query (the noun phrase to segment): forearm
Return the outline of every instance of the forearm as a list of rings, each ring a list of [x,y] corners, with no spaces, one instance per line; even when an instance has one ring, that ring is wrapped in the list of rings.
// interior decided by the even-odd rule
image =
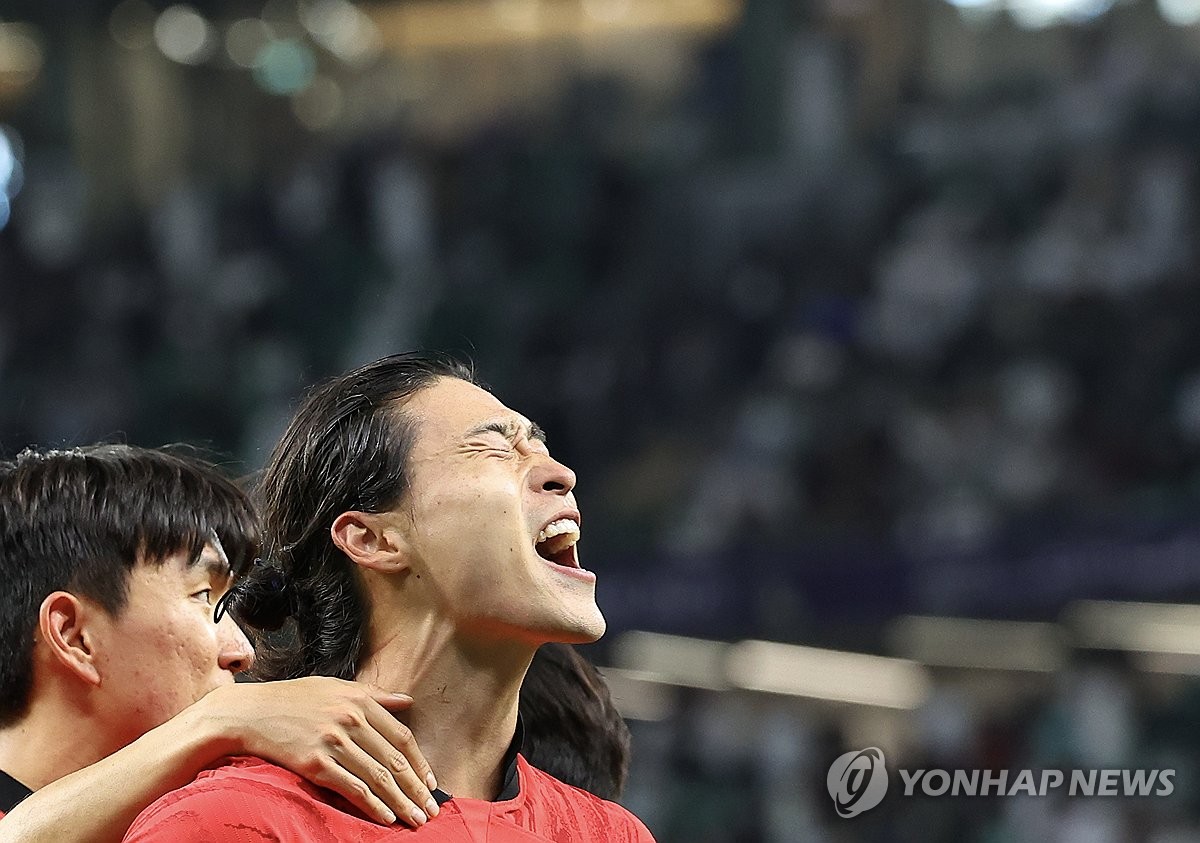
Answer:
[[[212,720],[198,703],[107,758],[52,783],[34,793],[0,821],[0,843],[102,843],[119,841],[138,814],[158,797],[191,781],[201,769],[224,755],[237,751],[236,741],[216,734]]]

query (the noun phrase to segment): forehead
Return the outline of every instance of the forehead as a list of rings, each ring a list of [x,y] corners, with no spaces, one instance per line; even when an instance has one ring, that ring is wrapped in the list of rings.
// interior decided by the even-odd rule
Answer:
[[[153,572],[160,578],[191,578],[197,575],[210,574],[216,576],[228,575],[229,571],[228,559],[219,544],[208,543],[204,546],[198,558],[193,559],[188,551],[184,550],[177,551],[164,558],[159,562],[141,561],[135,570]]]
[[[454,378],[441,378],[437,382],[415,394],[406,404],[405,412],[417,422],[416,448],[425,445],[434,447],[458,440],[481,424],[495,420],[513,420],[527,428],[530,424],[528,419],[509,408],[489,392],[465,381]]]

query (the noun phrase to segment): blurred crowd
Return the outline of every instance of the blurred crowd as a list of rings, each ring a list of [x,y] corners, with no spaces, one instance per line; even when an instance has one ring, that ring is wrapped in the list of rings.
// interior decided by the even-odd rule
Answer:
[[[874,599],[872,622],[900,610],[970,611],[945,591],[968,570],[1004,600],[989,609],[1018,615],[1045,603],[1004,565],[1044,548],[1091,542],[1112,597],[1158,582],[1147,597],[1200,594],[1195,538],[1136,567],[1114,546],[1175,539],[1200,506],[1200,304],[1196,285],[1200,130],[1200,40],[1142,0],[1119,4],[1097,19],[1029,32],[1008,17],[927,0],[803,4],[749,0],[730,31],[645,57],[672,69],[665,83],[574,67],[543,103],[490,113],[448,136],[429,129],[403,101],[378,122],[322,136],[228,70],[175,66],[111,42],[104,20],[47,37],[47,72],[34,93],[1,113],[17,163],[10,220],[0,231],[0,451],[118,437],[144,445],[186,440],[214,450],[240,473],[257,468],[303,389],[323,376],[390,352],[423,345],[473,357],[485,381],[549,430],[551,449],[579,472],[587,558],[615,583],[624,575],[669,580],[659,592],[635,578],[624,592],[670,628],[671,595],[700,581],[727,595],[751,578],[765,584],[733,634],[808,638],[814,601],[792,577],[845,581],[839,609]],[[631,805],[668,841],[1195,841],[1200,688],[1090,661],[1054,678],[1001,715],[945,688],[910,722],[897,759],[911,766],[1174,766],[1181,770],[1175,798],[1156,802],[893,800],[854,826],[837,820],[825,803],[824,770],[854,739],[843,732],[848,715],[732,694],[684,693],[679,716],[636,724]],[[695,598],[690,619],[721,636],[729,605]],[[1087,552],[1074,555],[1065,601],[1088,587]]]
[[[900,548],[909,556],[961,556],[1126,521],[1169,522],[1195,507],[1200,436],[1200,343],[1192,329],[1200,307],[1192,282],[1198,184],[1192,147],[1200,121],[1200,67],[1193,44],[1143,3],[1123,6],[1085,27],[1023,32],[1003,16],[973,24],[949,6],[920,3],[895,44],[879,35],[885,11],[829,6],[805,21],[788,4],[749,3],[733,32],[698,47],[669,96],[611,75],[578,74],[551,104],[531,113],[499,114],[440,145],[394,124],[339,142],[313,144],[269,109],[241,103],[222,115],[201,86],[237,87],[203,67],[142,82],[184,100],[193,115],[183,169],[147,199],[120,180],[131,151],[114,150],[107,168],[96,147],[120,136],[102,113],[48,116],[37,96],[8,118],[24,139],[22,186],[0,240],[0,430],[5,450],[122,435],[139,442],[200,441],[253,470],[303,386],[364,358],[418,345],[468,353],[503,397],[537,415],[583,478],[591,552],[621,558],[710,558],[745,548],[793,551],[815,541]],[[90,47],[112,78],[139,58],[111,44]],[[40,98],[86,86],[77,65],[42,84]],[[252,118],[280,136],[248,134]]]

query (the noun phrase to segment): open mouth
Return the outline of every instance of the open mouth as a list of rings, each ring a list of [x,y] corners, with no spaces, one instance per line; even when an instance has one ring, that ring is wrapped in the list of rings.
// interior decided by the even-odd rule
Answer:
[[[576,546],[580,535],[579,524],[570,518],[563,518],[552,522],[540,531],[535,542],[535,550],[544,559],[559,566],[578,569],[580,567],[577,559]]]

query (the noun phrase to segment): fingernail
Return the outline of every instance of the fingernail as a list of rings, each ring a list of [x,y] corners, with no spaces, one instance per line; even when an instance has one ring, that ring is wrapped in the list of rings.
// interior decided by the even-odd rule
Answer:
[[[393,693],[389,695],[395,700],[402,702],[413,702],[413,697],[407,694],[401,693]]]
[[[435,800],[432,796],[427,802],[425,807],[429,816],[434,817],[438,815],[440,808]]]
[[[438,788],[436,779],[433,773],[429,772],[426,777],[425,781],[430,790],[435,790]]]
[[[384,817],[386,822],[386,824],[390,825],[396,823],[397,819],[396,815],[389,809],[385,809]]]
[[[428,819],[425,813],[418,808],[414,808],[412,814],[414,820],[418,825],[422,825],[426,823]]]

